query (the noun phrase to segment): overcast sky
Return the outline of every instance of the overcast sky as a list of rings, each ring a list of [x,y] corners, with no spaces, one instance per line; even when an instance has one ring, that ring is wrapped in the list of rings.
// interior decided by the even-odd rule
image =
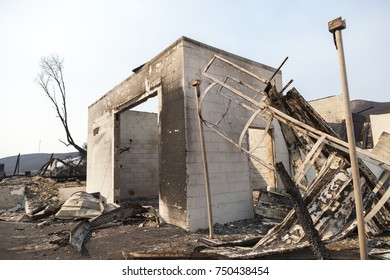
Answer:
[[[40,58],[55,53],[65,60],[65,80],[67,88],[70,129],[79,145],[87,142],[87,110],[89,105],[131,74],[131,70],[148,61],[181,36],[185,36],[233,53],[277,68],[286,56],[290,58],[282,69],[284,84],[293,79],[293,84],[307,100],[340,94],[340,85],[337,55],[331,35],[328,31],[327,22],[341,15],[347,21],[347,28],[343,33],[351,100],[362,99],[377,101],[390,101],[388,81],[390,72],[390,0],[316,1],[311,0],[291,1],[199,0],[195,1],[177,0],[137,0],[86,1],[0,0],[0,158],[13,155],[41,152],[70,152],[75,150],[61,143],[58,139],[65,139],[64,131],[55,115],[52,105],[34,80],[38,73]]]

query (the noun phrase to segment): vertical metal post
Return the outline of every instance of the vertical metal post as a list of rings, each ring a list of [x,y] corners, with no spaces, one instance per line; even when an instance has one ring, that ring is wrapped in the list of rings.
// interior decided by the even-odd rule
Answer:
[[[347,27],[345,21],[340,17],[329,22],[328,25],[329,31],[333,34],[338,54],[342,91],[344,106],[346,127],[349,147],[350,161],[351,165],[354,190],[356,212],[358,233],[360,253],[360,258],[363,260],[368,259],[367,248],[367,242],[364,221],[363,207],[360,183],[360,179],[357,156],[356,152],[355,139],[352,118],[350,106],[350,102],[348,85],[345,61],[342,36],[341,31]]]
[[[203,164],[203,168],[205,184],[206,199],[207,205],[208,216],[209,234],[209,238],[212,239],[214,238],[213,222],[212,207],[209,179],[208,167],[204,137],[203,125],[200,114],[199,108],[200,86],[200,80],[196,79],[192,80],[192,86],[195,87],[195,96],[197,112],[199,129],[200,131],[200,139],[202,154]]]
[[[20,159],[20,152],[17,157],[16,163],[15,166],[13,175],[19,175]]]

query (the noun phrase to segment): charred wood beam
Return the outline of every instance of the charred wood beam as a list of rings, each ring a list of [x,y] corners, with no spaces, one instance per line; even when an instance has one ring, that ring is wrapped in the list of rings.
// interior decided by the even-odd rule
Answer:
[[[292,88],[292,89],[288,91],[284,99],[289,109],[290,115],[296,119],[320,130],[334,137],[338,137],[334,131],[310,104],[310,103],[305,100],[296,88]]]
[[[46,172],[48,168],[52,162],[54,155],[54,153],[52,153],[49,160],[43,165],[42,165],[37,174],[40,175],[44,175]]]
[[[294,182],[288,174],[282,162],[276,163],[276,169],[286,189],[286,192],[289,194],[295,209],[295,212],[309,242],[313,251],[315,258],[320,259],[330,259],[330,256],[326,248],[322,242],[317,230],[314,226],[313,222],[304,202]]]
[[[214,240],[203,238],[199,238],[197,243],[201,244],[195,248],[195,251],[201,251],[203,247],[204,248],[211,247],[237,247],[235,246],[244,247],[252,247],[254,246],[260,241],[261,237],[254,237],[256,238],[251,238],[247,240],[242,240],[227,242],[217,242]]]
[[[317,129],[333,137],[340,138],[334,131],[326,122],[302,96],[296,88],[292,88],[292,89],[288,91],[285,97],[283,97],[288,108],[289,115],[296,119]],[[358,159],[358,163],[360,172],[363,177],[365,177],[366,181],[372,189],[375,185],[377,180],[370,170],[366,166],[361,159]],[[347,159],[349,161],[350,159],[348,151],[342,151],[336,148],[331,144],[326,146],[328,147],[322,150],[325,156],[329,156],[330,152],[335,152]],[[314,165],[319,171],[321,168],[321,166]],[[316,138],[311,138],[314,140]]]
[[[279,122],[282,132],[284,138],[288,149],[290,162],[290,166],[292,166],[294,174],[297,174],[300,166],[302,166],[303,161],[302,160],[300,152],[300,146],[303,147],[299,139],[294,132],[290,126],[282,122]],[[268,93],[268,97],[271,105],[281,111],[287,114],[287,107],[286,109],[287,104],[284,102],[283,95],[280,93],[273,87]]]
[[[190,252],[150,252],[152,253],[146,252],[138,252],[126,253],[122,251],[123,257],[127,260],[183,260],[187,259],[198,260],[210,259],[217,260],[230,259],[229,257],[221,255],[214,253]]]
[[[51,206],[47,205],[44,209],[42,209],[39,211],[33,211],[36,213],[31,216],[32,221],[35,221],[49,217],[53,215],[58,212],[61,206]]]
[[[294,118],[319,130],[333,137],[340,138],[334,131],[310,104],[310,103],[305,100],[295,87],[293,88],[287,92],[286,96],[282,97],[284,101],[286,113],[287,113]],[[367,183],[369,184],[371,188],[374,188],[378,181],[376,178],[363,162],[361,159],[358,159],[359,170],[361,175],[365,178]],[[332,152],[335,152],[349,160],[349,156],[348,151],[342,151],[336,148],[331,145],[327,145],[327,149],[323,149],[323,153],[327,156]]]

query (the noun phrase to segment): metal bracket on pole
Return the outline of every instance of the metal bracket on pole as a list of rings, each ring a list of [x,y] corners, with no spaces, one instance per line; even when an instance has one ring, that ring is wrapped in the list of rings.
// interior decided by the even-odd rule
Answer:
[[[360,259],[368,259],[367,247],[367,243],[364,220],[364,215],[361,190],[360,179],[354,132],[350,104],[349,92],[348,85],[345,60],[341,30],[346,29],[346,22],[340,17],[329,22],[328,25],[329,30],[333,35],[338,53],[340,72],[340,77],[342,89],[343,100],[344,102],[345,118],[349,148],[350,160],[354,190],[357,223],[359,243],[360,253]]]
[[[328,25],[329,33],[330,31],[333,35],[333,38],[336,49],[337,51],[338,47],[335,32],[337,30],[342,31],[340,30],[346,29],[346,22],[344,19],[343,21],[341,17],[339,17],[335,19],[329,22],[328,21]]]

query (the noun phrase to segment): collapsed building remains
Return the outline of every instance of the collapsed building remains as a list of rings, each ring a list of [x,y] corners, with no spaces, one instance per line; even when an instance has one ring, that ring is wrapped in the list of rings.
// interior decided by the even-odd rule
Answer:
[[[88,170],[87,191],[102,193],[109,201],[118,202],[130,197],[151,194],[159,195],[159,209],[161,217],[166,221],[189,230],[207,227],[207,210],[203,180],[201,148],[196,120],[199,115],[205,127],[205,136],[214,222],[221,223],[253,217],[252,190],[265,190],[284,193],[284,188],[275,168],[278,162],[284,166],[300,191],[315,227],[321,239],[328,242],[340,239],[352,232],[356,226],[352,181],[348,151],[348,146],[302,96],[294,87],[283,95],[289,83],[283,89],[280,68],[276,69],[263,65],[183,37],[150,61],[134,70],[134,74],[89,107],[88,144]],[[390,157],[386,151],[387,144],[383,144],[372,152],[358,148],[358,155],[367,235],[376,235],[388,230],[390,217],[388,178],[390,174]],[[269,231],[255,246],[236,255],[246,256],[261,255],[308,246],[307,237],[292,208],[282,222]],[[149,118],[145,113],[128,110],[154,96],[158,97],[158,114],[150,115],[152,121],[145,125]],[[191,85],[193,80],[197,80],[200,92],[199,105]],[[365,163],[376,166],[375,175]],[[384,134],[382,143],[388,138]]]

